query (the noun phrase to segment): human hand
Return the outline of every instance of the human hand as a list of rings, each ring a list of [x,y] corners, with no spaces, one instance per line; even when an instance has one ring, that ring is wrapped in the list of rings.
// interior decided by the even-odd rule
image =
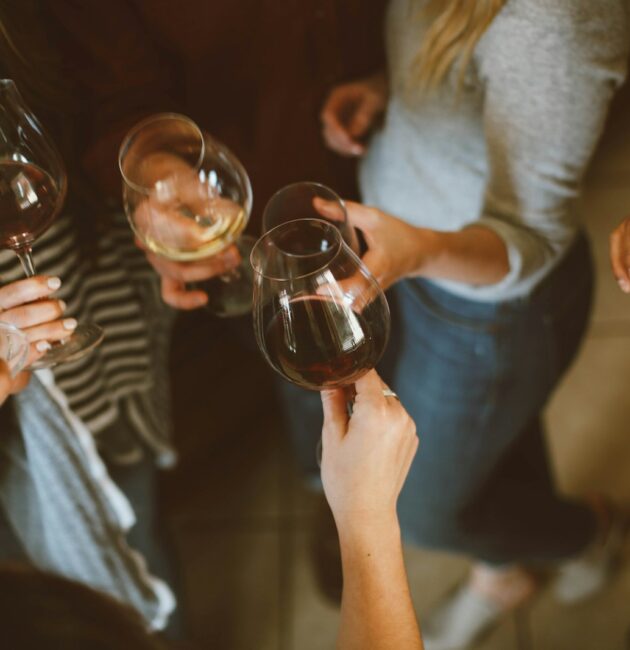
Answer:
[[[431,257],[437,249],[437,233],[427,229],[417,228],[376,208],[369,207],[359,203],[349,201],[345,203],[350,226],[361,230],[368,248],[362,260],[379,283],[384,291],[397,281],[406,277],[419,274],[423,263]],[[333,218],[327,214],[328,207],[327,203],[320,203],[317,208],[324,217]]]
[[[19,328],[24,334],[30,345],[25,365],[26,368],[44,355],[51,347],[50,342],[62,340],[69,336],[78,323],[72,318],[60,319],[65,307],[63,301],[49,298],[51,294],[61,286],[60,278],[45,276],[36,276],[14,282],[0,288],[0,320]],[[8,366],[4,360],[0,359],[0,405],[11,394],[21,391],[28,383],[30,376],[29,371],[23,371],[13,377]]]
[[[28,363],[32,363],[36,358],[50,348],[50,342],[59,341],[68,337],[77,326],[77,321],[73,318],[61,318],[66,306],[63,301],[49,297],[60,288],[62,282],[59,278],[47,276],[36,276],[31,278],[15,281],[0,288],[0,320],[11,324],[23,331],[31,345],[30,355]]]
[[[161,290],[164,301],[173,307],[180,309],[194,309],[206,304],[209,297],[202,291],[187,288],[186,283],[204,281],[235,268],[242,261],[236,246],[199,260],[187,262],[178,262],[148,250],[146,242],[151,242],[159,248],[180,253],[194,252],[215,241],[218,228],[229,230],[236,223],[243,208],[236,203],[220,196],[210,184],[201,181],[194,169],[177,157],[164,154],[157,154],[144,159],[137,171],[142,185],[156,188],[148,196],[137,204],[133,212],[132,220],[138,236],[137,245],[145,251],[148,260],[161,277]]]
[[[21,372],[14,378],[11,374],[10,370],[7,364],[4,360],[0,359],[0,407],[10,395],[19,392],[25,388],[30,378],[30,373],[25,371]]]
[[[610,261],[613,273],[621,290],[625,293],[630,293],[630,217],[625,218],[610,235],[609,245]]]
[[[415,424],[397,399],[383,394],[385,386],[376,371],[372,370],[356,382],[356,394],[351,418],[347,414],[345,392],[341,389],[321,391],[324,415],[322,459],[321,468],[324,490],[339,529],[367,526],[382,522],[389,522],[396,518],[396,503],[418,446]]]
[[[241,260],[237,247],[234,245],[214,256],[193,262],[176,262],[145,250],[149,262],[160,276],[161,280],[161,295],[166,304],[178,309],[191,310],[204,306],[208,301],[208,295],[203,291],[187,287],[187,283],[201,282],[230,271],[238,266]]]
[[[335,86],[327,98],[320,115],[323,128],[323,136],[326,143],[332,150],[344,156],[361,156],[365,151],[365,146],[360,142],[369,132],[386,108],[388,94],[387,81],[383,72],[372,77],[362,80]]]

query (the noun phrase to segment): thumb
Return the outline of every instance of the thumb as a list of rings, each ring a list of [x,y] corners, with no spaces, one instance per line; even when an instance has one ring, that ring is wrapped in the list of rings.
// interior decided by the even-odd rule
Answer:
[[[348,416],[346,406],[346,398],[343,389],[332,389],[321,391],[321,396],[324,415],[324,421],[322,435],[323,444],[326,445],[326,442],[339,442],[345,435],[347,431],[348,421]]]

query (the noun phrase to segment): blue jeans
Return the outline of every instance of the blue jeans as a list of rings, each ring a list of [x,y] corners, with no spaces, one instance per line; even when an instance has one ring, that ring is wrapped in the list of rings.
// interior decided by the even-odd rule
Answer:
[[[401,282],[392,290],[392,346],[380,370],[417,424],[421,445],[399,499],[399,514],[405,540],[430,548],[462,553],[492,564],[550,562],[577,554],[595,537],[595,518],[585,506],[560,497],[555,491],[541,424],[541,412],[559,380],[575,356],[587,325],[592,295],[592,263],[586,238],[580,236],[560,265],[526,298],[500,303],[483,303],[457,297],[420,278]],[[282,392],[291,394],[288,414],[300,458],[308,471],[313,472],[314,444],[321,429],[321,419],[312,418],[317,397],[285,387]]]

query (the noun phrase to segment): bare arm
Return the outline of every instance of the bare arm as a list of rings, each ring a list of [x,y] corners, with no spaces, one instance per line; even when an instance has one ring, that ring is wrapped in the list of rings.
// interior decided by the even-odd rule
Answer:
[[[397,518],[393,515],[389,520],[366,522],[359,526],[343,525],[339,527],[344,580],[338,648],[342,650],[384,650],[394,648],[405,650],[422,649],[422,643],[408,585]]]
[[[413,226],[378,209],[351,202],[346,202],[350,223],[363,232],[368,248],[363,261],[385,289],[402,278],[419,276],[452,280],[474,285],[490,285],[501,281],[509,271],[508,253],[504,240],[494,231],[481,225],[474,225],[456,232],[442,232]],[[327,205],[317,207],[323,215],[327,217]]]
[[[325,391],[322,396],[325,416],[323,435],[322,481],[339,531],[344,579],[338,649],[343,650],[422,650],[422,643],[409,591],[404,564],[396,506],[397,499],[418,446],[414,424],[397,399],[383,396],[383,384],[374,370],[356,383],[357,392],[352,418],[348,419],[343,391]]]

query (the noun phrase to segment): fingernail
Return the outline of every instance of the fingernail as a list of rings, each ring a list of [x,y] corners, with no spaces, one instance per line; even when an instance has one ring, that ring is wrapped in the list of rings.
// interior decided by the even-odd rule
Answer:
[[[618,284],[620,288],[623,292],[628,293],[630,292],[630,284],[624,279],[618,279]]]
[[[72,330],[76,329],[77,325],[78,324],[76,319],[72,318],[68,318],[63,321],[63,325],[64,329],[72,331]]]
[[[59,300],[59,305],[62,311],[65,311],[67,307],[67,305],[65,301],[61,300]]]
[[[50,289],[54,291],[59,289],[60,288],[62,283],[60,278],[58,277],[52,277],[48,279],[47,284]]]
[[[43,352],[47,351],[51,349],[51,345],[48,341],[42,340],[43,341],[38,341],[35,346],[38,352]]]

